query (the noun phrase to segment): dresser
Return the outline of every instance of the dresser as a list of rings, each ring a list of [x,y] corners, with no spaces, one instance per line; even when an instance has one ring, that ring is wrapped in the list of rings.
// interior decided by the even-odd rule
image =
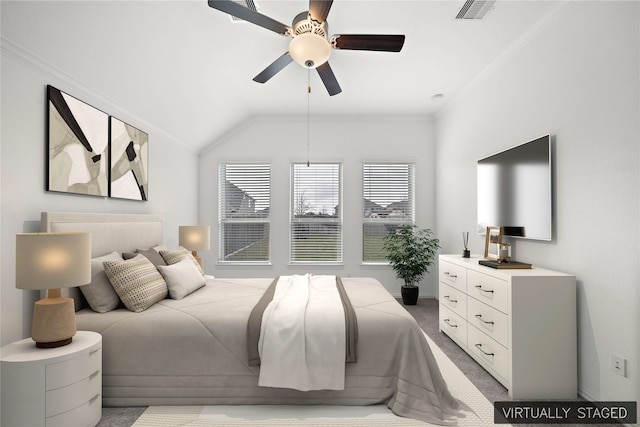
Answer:
[[[31,337],[0,348],[2,401],[0,425],[15,427],[23,426],[28,427],[69,427],[76,426],[87,427],[97,425],[101,418],[102,408],[101,390],[102,380],[102,353],[101,349],[102,337],[98,333],[86,331],[78,331],[69,345],[49,349],[37,348]]]
[[[525,269],[495,269],[479,265],[479,257],[463,258],[459,255],[439,255],[439,329],[448,336],[507,388],[511,399],[576,399],[577,392],[576,277],[571,275],[539,268]]]

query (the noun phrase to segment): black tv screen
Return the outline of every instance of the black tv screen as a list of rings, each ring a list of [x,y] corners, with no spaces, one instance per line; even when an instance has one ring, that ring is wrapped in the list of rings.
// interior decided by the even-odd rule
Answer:
[[[551,140],[550,135],[546,135],[504,151],[479,160],[477,164],[477,213],[478,233],[485,234],[486,226],[502,226],[506,236],[548,241],[552,240],[552,205]]]

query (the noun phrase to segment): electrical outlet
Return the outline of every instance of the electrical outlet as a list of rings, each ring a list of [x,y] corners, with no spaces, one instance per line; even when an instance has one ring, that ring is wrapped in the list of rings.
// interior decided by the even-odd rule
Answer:
[[[613,372],[624,377],[626,377],[626,359],[620,357],[615,355],[611,355],[611,368]]]

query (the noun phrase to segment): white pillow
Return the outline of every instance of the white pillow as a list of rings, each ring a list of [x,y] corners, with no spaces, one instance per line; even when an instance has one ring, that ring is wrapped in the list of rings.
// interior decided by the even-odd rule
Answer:
[[[205,285],[205,279],[191,259],[185,258],[177,263],[165,266],[161,265],[157,266],[158,271],[162,274],[167,284],[170,298],[179,300]]]

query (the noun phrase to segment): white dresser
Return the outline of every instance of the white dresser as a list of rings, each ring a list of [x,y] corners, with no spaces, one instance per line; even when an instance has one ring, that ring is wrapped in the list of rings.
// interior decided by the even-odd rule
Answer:
[[[439,255],[439,329],[450,337],[492,375],[507,388],[512,399],[576,399],[577,393],[576,276],[538,268],[526,269],[495,269],[479,265],[479,257],[465,259],[458,255]]]
[[[69,427],[76,426],[87,427],[97,425],[101,418],[102,408],[101,390],[102,380],[102,366],[101,335],[94,332],[78,331],[69,345],[49,349],[37,348],[34,341],[30,338],[15,342],[0,349],[1,368],[1,426],[22,427]]]

